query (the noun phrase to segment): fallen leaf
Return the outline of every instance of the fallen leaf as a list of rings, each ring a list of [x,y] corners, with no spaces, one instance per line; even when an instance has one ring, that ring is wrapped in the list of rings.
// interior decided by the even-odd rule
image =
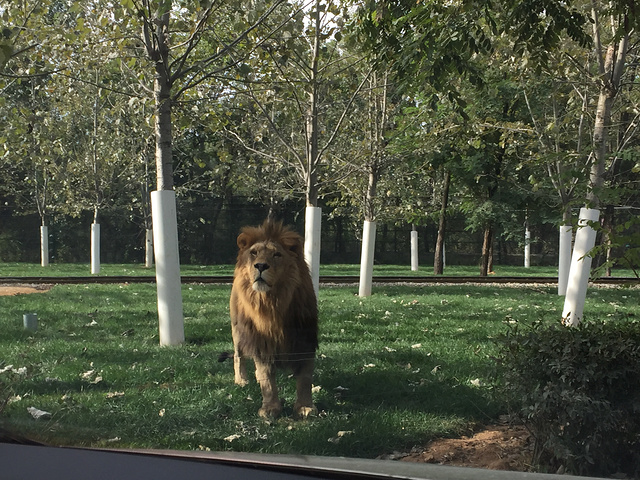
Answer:
[[[48,412],[38,409],[34,407],[28,407],[27,409],[33,418],[37,420],[47,418],[49,418],[53,415],[49,412]]]
[[[234,434],[229,436],[228,436],[223,439],[228,442],[232,442],[242,437],[238,434]]]
[[[159,412],[159,416],[162,417],[165,415],[166,410],[163,407]]]
[[[431,371],[432,372],[430,373],[435,375],[440,369],[441,371],[441,367],[440,365],[436,365]]]
[[[328,439],[328,442],[336,444],[344,437],[346,436],[355,433],[352,431],[338,431],[336,436]]]
[[[470,381],[471,385],[478,387],[482,386],[482,383],[480,379],[478,378],[475,379]]]

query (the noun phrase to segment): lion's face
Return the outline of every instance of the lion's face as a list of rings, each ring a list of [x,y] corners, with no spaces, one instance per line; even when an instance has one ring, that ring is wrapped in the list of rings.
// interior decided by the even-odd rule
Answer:
[[[279,285],[283,278],[291,278],[292,269],[297,269],[292,253],[278,243],[271,241],[263,241],[254,244],[247,248],[244,257],[243,268],[245,277],[251,280],[252,288],[255,292],[260,292],[264,293],[268,292]]]

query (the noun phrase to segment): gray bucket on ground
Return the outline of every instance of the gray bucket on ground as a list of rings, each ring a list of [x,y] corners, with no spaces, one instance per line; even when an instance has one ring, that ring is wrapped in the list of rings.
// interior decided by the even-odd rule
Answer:
[[[24,328],[28,330],[35,331],[37,330],[38,321],[37,314],[35,313],[28,313],[23,315],[23,318]]]

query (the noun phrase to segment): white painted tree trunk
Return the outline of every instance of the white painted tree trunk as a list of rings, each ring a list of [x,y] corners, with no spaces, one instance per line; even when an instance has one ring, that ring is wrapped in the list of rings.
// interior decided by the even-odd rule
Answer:
[[[147,268],[151,268],[154,262],[153,251],[153,230],[149,228],[150,229],[146,229],[145,240],[145,265]]]
[[[531,234],[528,221],[525,224],[525,228],[524,251],[524,268],[530,268],[530,262],[531,250],[530,246],[531,238]]]
[[[442,257],[443,269],[446,268],[446,243],[443,242],[442,247]]]
[[[582,321],[584,306],[588,284],[592,259],[586,254],[595,246],[596,236],[596,231],[587,223],[598,221],[599,217],[599,209],[581,208],[578,225],[576,233],[567,286],[565,301],[562,315],[563,323],[568,326],[576,326]]]
[[[178,345],[184,342],[184,326],[178,243],[177,220],[175,192],[170,190],[151,191],[154,248],[156,267],[156,272],[160,345],[166,346],[173,345]]]
[[[319,272],[321,244],[321,221],[322,209],[319,207],[307,206],[305,213],[305,226],[304,249],[304,257],[309,267],[313,286],[317,297],[319,290]]]
[[[372,292],[372,282],[374,258],[376,233],[376,222],[364,220],[361,256],[360,281],[359,286],[359,296],[362,297],[370,296]]]
[[[571,225],[561,225],[559,228],[559,248],[558,271],[558,295],[563,296],[566,294],[570,268],[571,266],[572,231]]]
[[[412,230],[411,233],[410,245],[411,249],[411,271],[418,271],[419,267],[418,250],[418,233],[416,230]]]
[[[91,274],[99,274],[101,265],[100,258],[100,223],[92,223],[91,228]]]
[[[40,228],[40,233],[41,255],[41,266],[45,267],[49,266],[49,243],[48,226],[42,225]]]

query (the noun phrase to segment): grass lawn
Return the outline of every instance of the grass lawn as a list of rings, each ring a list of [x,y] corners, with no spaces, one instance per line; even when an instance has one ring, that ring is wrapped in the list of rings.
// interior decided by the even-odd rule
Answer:
[[[439,436],[456,436],[495,419],[505,407],[492,388],[494,338],[506,330],[508,322],[558,321],[563,305],[553,286],[502,287],[465,285],[407,286],[382,286],[374,288],[374,295],[363,299],[355,295],[357,287],[322,287],[319,298],[321,333],[316,372],[314,398],[321,415],[300,423],[291,419],[294,384],[283,372],[278,378],[285,404],[283,417],[268,424],[257,416],[261,396],[255,382],[244,388],[234,386],[232,363],[217,363],[218,353],[232,349],[228,312],[229,286],[183,285],[186,342],[182,347],[160,348],[158,344],[155,285],[60,285],[45,293],[0,298],[0,426],[52,443],[93,446],[228,450],[273,453],[332,455],[372,458],[396,450],[405,450]],[[587,318],[607,318],[613,321],[626,321],[639,313],[640,289],[591,288],[585,311]],[[23,330],[22,314],[37,311],[40,326],[35,333]],[[51,413],[50,417],[37,420],[27,411],[30,406]]]
[[[0,263],[0,276],[90,276],[90,264],[61,264],[53,263],[46,267],[32,263]],[[495,265],[493,275],[498,276],[532,276],[557,277],[557,266],[536,266],[525,268],[521,266],[503,265]],[[155,269],[147,268],[140,264],[102,264],[99,276],[155,276]],[[434,276],[432,266],[423,264],[418,271],[411,271],[408,265],[374,265],[373,276]],[[195,276],[199,275],[214,276],[219,275],[224,276],[233,274],[234,265],[181,265],[181,274],[185,276]],[[320,275],[352,275],[359,276],[361,266],[352,264],[330,264],[320,266]],[[479,266],[457,266],[446,267],[444,274],[448,276],[479,276]],[[614,269],[613,276],[626,277],[635,277],[631,269]]]

